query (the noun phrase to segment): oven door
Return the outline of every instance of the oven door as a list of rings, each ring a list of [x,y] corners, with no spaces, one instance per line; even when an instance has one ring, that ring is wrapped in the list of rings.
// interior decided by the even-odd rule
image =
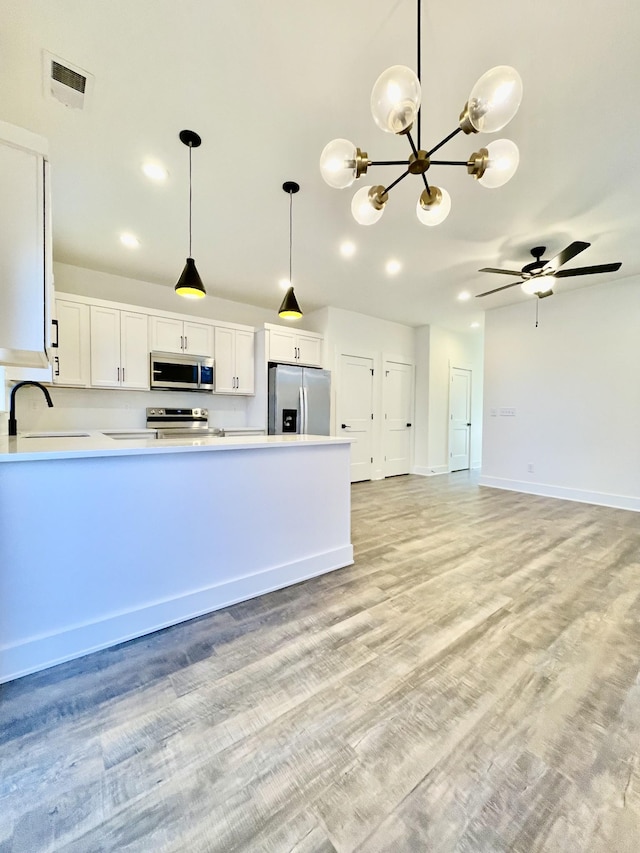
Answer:
[[[201,386],[199,380],[199,364],[197,359],[169,353],[152,353],[150,361],[150,385],[151,389],[182,390],[199,390]]]

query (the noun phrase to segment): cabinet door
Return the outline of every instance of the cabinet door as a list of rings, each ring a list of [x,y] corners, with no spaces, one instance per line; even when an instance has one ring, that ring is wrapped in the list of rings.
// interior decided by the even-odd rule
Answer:
[[[91,363],[91,385],[97,387],[120,387],[120,311],[115,309],[100,307],[91,305],[90,310],[90,341]]]
[[[191,354],[206,356],[211,357],[214,355],[214,327],[211,325],[186,321],[184,324],[184,351]]]
[[[322,366],[322,352],[323,338],[309,333],[299,332],[297,336],[298,357],[297,359],[300,364],[315,366]]]
[[[297,361],[296,354],[296,333],[285,329],[277,330],[271,329],[269,332],[269,344],[268,361],[289,362],[295,363]]]
[[[183,328],[183,323],[181,320],[156,316],[149,317],[150,341],[150,351],[170,352],[181,353],[184,335]]]
[[[89,368],[90,364],[89,345],[89,307],[85,304],[56,300],[55,306],[56,318],[56,330],[53,335],[52,349],[53,383],[63,385],[85,387],[89,384]]]
[[[38,153],[9,145],[0,140],[0,179],[2,190],[0,201],[0,363],[30,367],[44,367],[49,364],[45,349],[45,329],[48,336],[49,321],[47,300],[50,294],[47,279],[48,265],[47,254],[49,250],[45,228],[45,159]],[[11,127],[2,123],[3,129]]]
[[[235,362],[236,392],[244,394],[255,394],[254,341],[254,333],[250,331],[236,330],[235,335]]]
[[[214,370],[215,376],[215,391],[219,393],[234,393],[235,389],[235,359],[234,355],[235,341],[235,331],[224,327],[215,327],[215,366]]]
[[[123,388],[149,390],[149,375],[150,371],[147,315],[132,312],[122,311],[120,323],[121,335],[121,356],[120,360],[121,372],[120,380]]]

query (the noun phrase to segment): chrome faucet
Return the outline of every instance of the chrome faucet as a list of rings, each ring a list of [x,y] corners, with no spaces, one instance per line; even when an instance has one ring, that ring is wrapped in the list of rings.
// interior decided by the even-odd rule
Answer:
[[[10,412],[8,426],[8,436],[17,436],[17,423],[15,415],[15,398],[17,390],[24,386],[34,386],[40,388],[44,394],[47,402],[48,407],[53,407],[53,403],[47,389],[42,385],[35,381],[23,381],[16,384],[12,389],[10,397]]]

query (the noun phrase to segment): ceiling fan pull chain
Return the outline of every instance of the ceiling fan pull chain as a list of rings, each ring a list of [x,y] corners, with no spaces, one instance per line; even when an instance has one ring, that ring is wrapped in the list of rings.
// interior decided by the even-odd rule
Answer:
[[[538,321],[539,303],[539,299],[537,299],[535,300],[536,310],[536,320],[535,327],[538,328]]]

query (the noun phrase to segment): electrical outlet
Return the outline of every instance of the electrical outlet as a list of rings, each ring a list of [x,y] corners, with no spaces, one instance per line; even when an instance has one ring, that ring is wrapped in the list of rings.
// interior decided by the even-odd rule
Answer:
[[[528,463],[527,465],[527,469],[528,473],[534,473],[534,464],[532,463]]]

